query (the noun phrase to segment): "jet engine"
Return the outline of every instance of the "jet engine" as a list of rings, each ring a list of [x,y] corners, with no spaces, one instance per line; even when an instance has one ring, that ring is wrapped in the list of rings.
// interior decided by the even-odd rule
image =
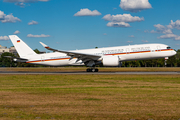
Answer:
[[[102,60],[103,66],[112,67],[116,67],[121,66],[121,64],[120,60],[118,56],[104,56]]]

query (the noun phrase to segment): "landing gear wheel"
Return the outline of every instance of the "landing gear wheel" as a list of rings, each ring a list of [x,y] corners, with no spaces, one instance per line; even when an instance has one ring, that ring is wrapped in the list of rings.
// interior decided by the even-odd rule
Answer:
[[[93,68],[90,68],[86,69],[86,72],[98,72],[98,69]]]
[[[89,68],[85,71],[89,72],[92,72],[92,69]]]
[[[95,69],[92,69],[92,72],[95,72]]]

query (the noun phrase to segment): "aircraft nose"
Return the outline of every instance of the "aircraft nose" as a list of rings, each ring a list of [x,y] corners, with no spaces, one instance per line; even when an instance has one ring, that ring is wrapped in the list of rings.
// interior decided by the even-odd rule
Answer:
[[[173,54],[173,55],[177,55],[175,54],[177,53],[174,49]]]

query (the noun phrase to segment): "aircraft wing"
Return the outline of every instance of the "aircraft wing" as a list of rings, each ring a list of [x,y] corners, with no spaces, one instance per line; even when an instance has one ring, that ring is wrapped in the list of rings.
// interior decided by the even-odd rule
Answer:
[[[39,43],[44,47],[49,50],[63,53],[67,54],[67,56],[71,56],[70,60],[74,58],[78,58],[78,60],[76,62],[80,60],[82,60],[82,62],[85,62],[95,60],[97,60],[102,57],[98,55],[88,54],[82,53],[67,51],[59,50],[51,48],[45,44],[41,42]]]

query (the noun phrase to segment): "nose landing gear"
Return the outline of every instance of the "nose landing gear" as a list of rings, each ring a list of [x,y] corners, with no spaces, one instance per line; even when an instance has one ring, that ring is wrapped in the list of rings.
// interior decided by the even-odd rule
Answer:
[[[98,69],[96,68],[89,68],[85,71],[88,72],[98,72]]]

